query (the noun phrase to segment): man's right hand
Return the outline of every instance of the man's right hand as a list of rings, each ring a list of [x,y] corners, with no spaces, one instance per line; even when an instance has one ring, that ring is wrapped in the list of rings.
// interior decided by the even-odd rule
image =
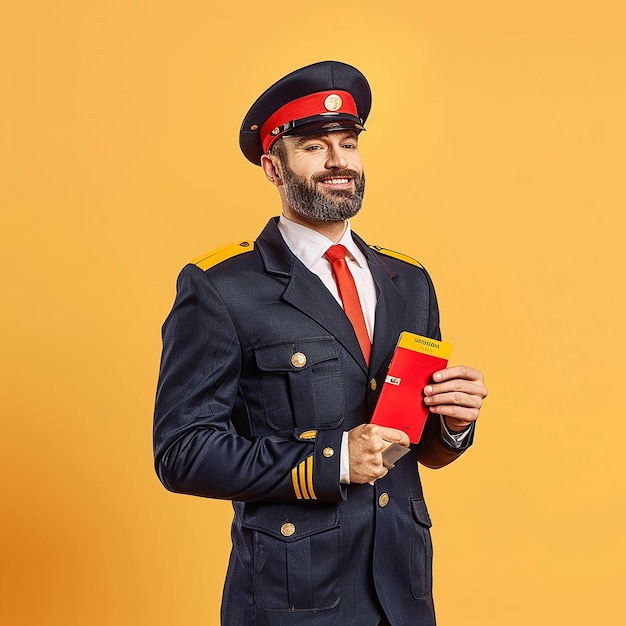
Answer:
[[[363,484],[372,482],[385,476],[389,470],[382,464],[382,451],[395,441],[407,448],[410,444],[409,436],[401,430],[367,423],[356,427],[348,432],[348,439],[350,482]]]

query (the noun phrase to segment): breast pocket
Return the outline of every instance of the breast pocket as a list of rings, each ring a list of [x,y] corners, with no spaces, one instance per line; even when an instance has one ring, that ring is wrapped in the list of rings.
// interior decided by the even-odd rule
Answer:
[[[316,611],[334,608],[340,601],[340,578],[342,551],[341,534],[337,506],[316,504],[313,509],[306,505],[298,506],[268,503],[260,504],[247,504],[242,525],[253,533],[254,589],[255,603],[259,609],[267,611]]]
[[[284,342],[256,347],[255,354],[264,409],[267,422],[275,430],[291,430],[295,428],[332,428],[338,426],[344,420],[344,394],[340,371],[340,357],[337,344],[332,337],[320,337],[290,342]]]

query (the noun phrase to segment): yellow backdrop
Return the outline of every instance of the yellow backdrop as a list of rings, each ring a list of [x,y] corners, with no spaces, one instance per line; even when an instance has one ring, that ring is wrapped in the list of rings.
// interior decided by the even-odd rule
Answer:
[[[175,276],[187,261],[217,246],[256,235],[279,206],[275,191],[238,151],[238,126],[249,105],[272,81],[301,65],[330,58],[352,63],[366,73],[374,91],[373,110],[360,146],[368,175],[367,204],[353,226],[367,240],[417,257],[429,268],[439,291],[444,337],[455,345],[453,360],[484,369],[491,392],[479,424],[475,447],[456,465],[423,475],[434,524],[436,597],[440,626],[497,626],[622,623],[626,516],[623,461],[626,432],[623,405],[625,334],[624,278],[626,101],[626,17],[623,2],[599,0],[412,0],[328,3],[179,0],[21,0],[0,8],[0,143],[1,253],[2,535],[0,623],[15,626],[216,625],[229,545],[230,504],[170,494],[160,486],[151,466],[151,418],[160,347],[160,326],[173,301]]]

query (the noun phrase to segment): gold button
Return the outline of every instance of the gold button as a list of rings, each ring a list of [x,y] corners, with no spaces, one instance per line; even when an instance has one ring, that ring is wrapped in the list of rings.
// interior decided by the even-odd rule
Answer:
[[[383,492],[379,497],[378,502],[380,507],[384,507],[388,504],[389,500],[389,495],[385,492]]]
[[[374,391],[377,389],[377,383],[375,379],[373,377],[370,381],[370,388],[373,392]]]
[[[307,360],[306,356],[302,353],[301,352],[297,352],[293,354],[291,358],[291,362],[294,367],[301,368],[306,364]]]
[[[329,458],[333,456],[334,454],[334,449],[330,447],[325,447],[322,453],[325,457]]]
[[[288,537],[292,536],[295,532],[296,529],[294,524],[287,522],[282,525],[280,531],[283,536]]]

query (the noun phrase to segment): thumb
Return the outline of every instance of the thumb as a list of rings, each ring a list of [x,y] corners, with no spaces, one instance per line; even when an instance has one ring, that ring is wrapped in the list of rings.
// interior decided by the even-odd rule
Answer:
[[[389,427],[382,427],[381,437],[386,441],[391,442],[395,442],[406,447],[410,446],[410,440],[408,435],[404,431],[397,429]]]

